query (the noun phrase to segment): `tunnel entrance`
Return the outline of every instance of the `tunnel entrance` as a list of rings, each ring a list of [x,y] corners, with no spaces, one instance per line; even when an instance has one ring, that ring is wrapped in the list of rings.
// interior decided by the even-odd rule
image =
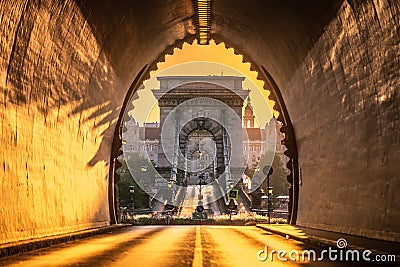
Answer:
[[[163,153],[158,153],[160,148],[156,145],[159,145],[160,138],[156,141],[154,141],[154,144],[149,146],[150,140],[146,139],[147,141],[146,148],[149,149],[150,153],[147,153],[147,156],[150,160],[159,174],[160,177],[158,179],[154,179],[154,185],[163,183],[168,186],[169,185],[173,188],[173,184],[182,185],[188,186],[194,184],[193,173],[189,174],[184,171],[185,166],[181,169],[178,168],[174,169],[174,161],[179,166],[179,156],[176,161],[172,158],[170,161],[170,167],[166,167],[159,163],[161,159],[161,163],[164,157]],[[182,155],[185,155],[187,147],[185,147],[188,143],[187,141],[190,139],[195,140],[194,136],[190,136],[190,134],[198,134],[203,130],[202,134],[208,135],[204,131],[204,123],[206,122],[199,117],[198,118],[190,122],[185,126],[185,130],[181,130],[178,139],[179,137],[178,149],[180,149]],[[225,169],[223,157],[220,157],[215,157],[215,161],[212,162],[211,167],[209,165],[210,172],[206,172],[209,174],[207,178],[211,181],[215,178],[216,173],[222,173]],[[148,129],[144,133],[145,138],[152,134],[156,134],[161,135],[161,131],[155,129],[155,128],[160,127],[163,123],[161,118],[161,122],[146,123]],[[213,137],[209,136],[213,142],[217,142],[220,141],[221,144],[216,145],[216,149],[218,152],[218,148],[222,152],[221,147],[223,147],[223,136],[221,133],[217,141],[216,141],[215,134]],[[166,99],[162,105],[162,106],[166,103],[165,101],[167,100],[168,103],[175,105],[179,104],[182,100],[170,98],[160,97],[160,99]],[[184,93],[178,91],[184,89],[179,87],[179,86],[172,90],[173,93],[180,94],[180,97],[184,96],[187,97]],[[172,192],[168,197],[177,198],[181,197],[178,189]],[[193,150],[190,156],[192,158],[198,156],[199,152],[194,150]],[[241,116],[242,116],[242,113],[243,101],[240,108],[235,112]],[[255,166],[253,161],[253,165],[249,165],[253,170],[260,169],[256,164]],[[249,122],[247,117],[247,120],[245,124],[240,121],[239,125],[250,126]],[[203,108],[196,112],[200,115],[207,109]],[[230,183],[228,177],[228,182],[222,187],[228,189]],[[237,179],[235,184],[240,180],[240,186],[243,186],[243,181],[241,178]],[[209,127],[206,129],[213,129],[213,131],[218,131],[218,127]],[[241,161],[246,162],[248,163],[252,160],[253,159],[248,158]],[[131,119],[125,113],[125,115],[125,122]],[[171,125],[176,124],[176,119],[169,122]],[[185,84],[186,87],[193,87],[193,85],[189,83]],[[260,175],[258,175],[257,179],[265,179]],[[171,135],[171,140],[170,144],[175,143],[172,140],[174,139]],[[153,192],[152,198],[154,198],[157,193],[154,192],[155,190]],[[263,186],[262,180],[257,186]],[[134,108],[132,104],[128,103],[131,109]],[[241,177],[241,174],[236,174],[235,177]],[[167,197],[163,197],[160,199],[165,201]],[[248,150],[255,149],[255,148],[248,147]],[[187,150],[187,155],[189,159],[189,150]],[[257,160],[259,161],[261,157],[258,155]],[[125,143],[124,137],[122,136],[123,143]],[[159,194],[169,195],[164,192]],[[287,166],[290,166],[291,162],[288,162]],[[267,193],[268,189],[262,189]],[[162,109],[159,114],[163,114]],[[140,145],[136,149],[140,150]],[[290,200],[292,200],[292,196],[289,196]],[[150,129],[154,125],[154,129]],[[289,201],[289,205],[293,202]],[[243,173],[243,168],[240,172]],[[171,147],[172,151],[175,149]],[[202,96],[201,93],[198,97]],[[194,97],[193,95],[188,98]],[[146,113],[149,114],[153,111]],[[232,101],[232,104],[236,102]],[[270,156],[266,158],[272,158]],[[287,181],[290,181],[289,177]],[[163,177],[164,181],[161,180]],[[203,126],[200,125],[203,123]],[[196,143],[199,145],[199,142]],[[272,164],[272,161],[269,163]],[[158,133],[154,132],[158,131]],[[249,143],[246,144],[249,145]],[[291,174],[288,175],[291,176]]]

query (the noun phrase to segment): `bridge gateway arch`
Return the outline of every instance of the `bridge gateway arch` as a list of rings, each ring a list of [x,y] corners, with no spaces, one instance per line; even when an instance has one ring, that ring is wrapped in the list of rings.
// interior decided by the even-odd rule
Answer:
[[[130,98],[162,60],[176,48],[181,48],[183,43],[196,40],[205,45],[212,39],[241,54],[244,62],[249,62],[269,91],[283,127],[293,182],[293,194],[298,194],[298,209],[292,220],[297,225],[392,241],[400,242],[400,213],[398,189],[400,185],[399,92],[400,1],[315,0],[301,1],[249,1],[229,0],[209,1],[204,13],[199,11],[199,1],[186,0],[180,1],[105,1],[18,1],[1,1],[0,86],[1,94],[0,117],[1,138],[0,169],[1,199],[0,244],[7,243],[116,224],[115,196],[116,168],[121,145],[121,123]]]
[[[242,110],[245,100],[250,92],[241,88],[244,77],[224,76],[166,76],[157,78],[160,82],[160,88],[152,90],[160,108],[160,143],[158,147],[158,154],[157,171],[166,179],[180,188],[198,184],[201,175],[205,184],[218,184],[218,189],[213,191],[215,199],[221,198],[240,181],[245,167],[243,149]],[[180,203],[170,202],[174,205],[180,205]]]

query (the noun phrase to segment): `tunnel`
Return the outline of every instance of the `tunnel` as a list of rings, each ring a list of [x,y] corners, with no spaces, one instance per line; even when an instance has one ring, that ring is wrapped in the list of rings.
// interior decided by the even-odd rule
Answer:
[[[121,122],[131,96],[173,49],[196,40],[206,45],[212,39],[243,55],[243,61],[251,63],[251,67],[265,83],[279,115],[290,161],[292,191],[291,224],[391,241],[400,242],[400,165],[400,99],[399,95],[400,73],[400,2],[373,0],[317,0],[295,1],[183,0],[179,1],[165,0],[138,1],[17,0],[0,2],[0,83],[2,103],[0,108],[1,138],[1,170],[0,244],[100,227],[115,223],[115,158],[119,154]],[[207,16],[201,20],[199,2],[206,2]]]

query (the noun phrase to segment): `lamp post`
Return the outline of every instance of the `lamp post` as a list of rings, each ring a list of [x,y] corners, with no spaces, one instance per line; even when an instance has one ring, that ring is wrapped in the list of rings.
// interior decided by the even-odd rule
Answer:
[[[142,173],[145,173],[147,170],[147,166],[143,165],[142,167],[141,165],[141,169]]]
[[[266,174],[267,184],[267,197],[268,195],[267,202],[267,208],[268,224],[270,224],[270,203],[271,197],[270,193],[269,178],[271,174],[272,176],[273,170],[272,166],[266,166],[263,168],[263,172],[265,176]]]
[[[205,176],[204,173],[200,173],[198,178],[199,192],[198,199],[198,203],[196,207],[195,211],[192,216],[198,219],[205,219],[207,218],[207,214],[204,213],[203,198],[202,192],[201,189],[202,185],[206,185],[205,181],[204,180]]]
[[[201,187],[202,185],[206,185],[206,181],[205,180],[206,178],[205,173],[201,173],[199,176],[198,180],[199,190],[199,198],[200,200],[200,195],[202,199],[202,194]]]
[[[174,183],[172,179],[168,182],[167,186],[166,197],[166,198],[164,202],[164,211],[169,212],[173,211],[174,208],[173,203],[173,185]],[[169,200],[171,204],[168,203]]]
[[[142,184],[145,189],[145,190],[142,190],[143,194],[142,195],[142,208],[150,208],[150,197],[146,192],[146,190],[148,190],[150,191],[149,186],[150,188],[150,182],[148,181],[147,170],[147,166],[143,165],[141,168],[143,182]]]
[[[130,211],[131,209],[133,213],[134,207],[134,186],[129,186],[130,197],[130,201],[129,205]]]

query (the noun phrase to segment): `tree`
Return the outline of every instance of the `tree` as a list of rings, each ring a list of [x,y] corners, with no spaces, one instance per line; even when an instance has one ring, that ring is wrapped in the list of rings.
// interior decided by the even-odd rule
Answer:
[[[127,207],[130,202],[130,196],[129,187],[133,185],[135,189],[134,198],[134,202],[135,208],[142,208],[142,201],[143,197],[146,193],[142,190],[138,184],[136,179],[141,179],[145,176],[147,177],[146,181],[148,181],[150,186],[154,185],[155,176],[157,172],[154,168],[153,164],[145,158],[139,154],[134,153],[127,161],[122,157],[118,159],[123,164],[117,171],[120,176],[120,179],[117,184],[118,188],[119,196],[119,205],[122,207]]]
[[[284,195],[288,195],[289,193],[289,184],[287,180],[288,173],[286,169],[285,169],[282,161],[280,155],[279,155],[275,153],[273,157],[272,168],[273,166],[273,172],[271,176],[270,174],[269,181],[269,186],[274,188],[273,189],[273,203],[276,203],[277,201],[276,197],[279,196]],[[258,165],[262,166],[269,165],[265,162],[261,162],[265,159],[272,158],[265,155],[264,154],[261,158],[260,164]],[[267,179],[265,179],[262,184],[261,187],[264,192],[268,192],[267,185]]]
[[[127,162],[127,166],[129,167],[129,170],[132,175],[134,179],[138,181],[144,177],[147,177],[146,180],[149,184],[149,186],[153,186],[155,181],[155,179],[157,172],[154,166],[154,163],[141,155],[141,154],[136,153],[132,153]]]

